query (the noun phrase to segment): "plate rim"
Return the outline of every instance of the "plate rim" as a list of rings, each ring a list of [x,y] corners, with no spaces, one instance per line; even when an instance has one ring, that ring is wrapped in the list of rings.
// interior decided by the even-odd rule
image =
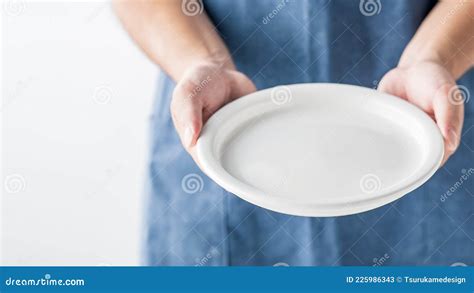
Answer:
[[[389,203],[416,189],[433,176],[440,166],[444,155],[444,143],[441,133],[435,123],[429,116],[416,106],[398,97],[369,88],[354,85],[335,83],[296,83],[298,84],[280,85],[255,92],[237,99],[227,104],[210,117],[204,126],[196,146],[197,157],[202,171],[224,189],[253,204],[265,208],[287,214],[306,216],[335,216],[351,214],[356,212],[347,213],[342,211],[338,213],[337,211],[325,213],[323,208],[331,210],[331,206],[361,205],[365,202],[369,205],[375,201],[384,201],[385,203],[367,209],[361,208],[358,212],[369,210]],[[387,189],[382,193],[344,197],[331,200],[329,204],[320,201],[304,202],[273,196],[267,196],[265,192],[232,176],[214,157],[214,137],[220,127],[219,122],[228,115],[263,101],[266,94],[274,89],[282,86],[290,88],[305,87],[320,88],[327,87],[356,90],[360,92],[364,91],[369,94],[374,95],[390,104],[398,104],[407,110],[425,126],[434,130],[430,136],[434,140],[438,140],[438,145],[433,147],[432,152],[437,156],[436,160],[429,160],[413,175],[420,174],[415,179],[406,184],[395,184],[397,188]],[[320,210],[314,213],[302,210]]]

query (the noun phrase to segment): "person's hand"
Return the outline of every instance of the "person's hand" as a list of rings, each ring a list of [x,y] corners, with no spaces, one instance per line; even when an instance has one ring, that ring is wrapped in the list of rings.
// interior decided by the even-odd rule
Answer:
[[[256,87],[246,75],[234,70],[227,69],[218,64],[205,62],[191,67],[184,73],[182,78],[178,82],[173,93],[171,104],[171,111],[174,124],[184,147],[191,155],[197,163],[194,148],[204,123],[208,120],[210,116],[223,106],[235,99],[256,91]]]
[[[445,152],[443,160],[443,164],[455,151],[459,145],[464,116],[464,105],[462,99],[462,95],[456,85],[455,79],[443,66],[436,62],[427,61],[418,63],[408,67],[398,67],[386,73],[380,82],[378,89],[385,92],[399,97],[404,99],[420,108],[434,119],[438,126],[444,139]]]

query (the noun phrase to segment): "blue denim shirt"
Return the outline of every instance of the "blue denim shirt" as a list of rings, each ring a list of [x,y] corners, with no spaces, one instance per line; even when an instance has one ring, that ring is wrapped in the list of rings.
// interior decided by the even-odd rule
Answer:
[[[169,106],[174,83],[161,72],[151,123],[151,150],[147,184],[145,252],[145,263],[151,265],[358,265],[451,265],[455,263],[474,265],[474,139],[473,101],[467,102],[462,141],[458,151],[426,184],[395,202],[371,211],[350,216],[327,218],[311,218],[285,215],[254,206],[225,191],[203,174],[182,147],[171,120]],[[260,89],[282,84],[310,82],[333,82],[375,87],[384,74],[396,65],[404,49],[423,20],[436,3],[429,0],[298,0],[256,1],[206,0],[205,9],[230,51],[238,69],[249,76]],[[474,77],[472,72],[465,75],[460,82],[474,93]]]

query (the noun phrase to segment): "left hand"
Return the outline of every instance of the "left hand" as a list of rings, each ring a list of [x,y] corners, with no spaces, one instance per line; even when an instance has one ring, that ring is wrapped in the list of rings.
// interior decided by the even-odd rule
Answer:
[[[449,71],[438,62],[430,61],[425,61],[406,67],[397,67],[386,73],[379,84],[378,89],[382,91],[402,98],[415,105],[421,109],[434,119],[438,126],[444,139],[445,151],[443,161],[443,165],[447,160],[455,151],[459,145],[464,117],[464,103],[459,101],[460,93],[457,87],[455,79]]]

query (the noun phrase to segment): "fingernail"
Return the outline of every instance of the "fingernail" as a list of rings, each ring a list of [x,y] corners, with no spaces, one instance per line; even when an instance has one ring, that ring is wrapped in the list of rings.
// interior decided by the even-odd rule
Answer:
[[[448,132],[448,147],[449,147],[451,151],[455,151],[457,149],[458,145],[458,136],[454,130],[452,129],[451,128]]]
[[[184,138],[184,143],[186,147],[190,147],[192,142],[193,137],[193,133],[192,128],[188,126],[188,127],[185,128],[184,135],[183,140]]]

